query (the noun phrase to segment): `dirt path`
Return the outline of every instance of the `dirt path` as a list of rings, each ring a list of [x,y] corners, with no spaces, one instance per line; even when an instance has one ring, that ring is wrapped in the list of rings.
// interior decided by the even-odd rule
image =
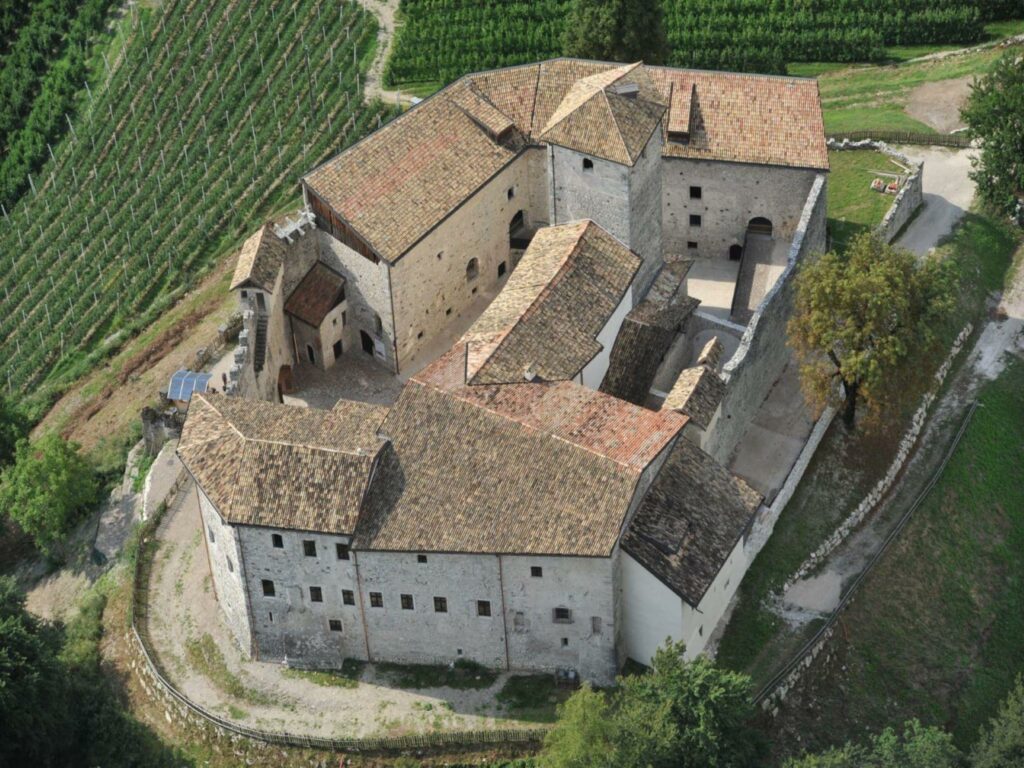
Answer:
[[[490,688],[463,690],[448,688],[405,690],[390,686],[380,678],[373,665],[367,666],[355,687],[325,686],[291,674],[282,664],[252,661],[245,657],[227,627],[215,597],[201,531],[195,487],[190,483],[167,513],[157,533],[159,544],[150,584],[150,635],[155,650],[175,685],[201,706],[245,725],[309,735],[334,736],[394,735],[431,730],[460,730],[530,726],[505,716],[495,698],[508,676],[502,674]],[[203,642],[216,647],[224,662],[203,669],[195,663],[195,649]],[[225,680],[235,680],[234,695],[225,694]]]
[[[361,4],[378,18],[377,49],[364,86],[364,97],[367,102],[377,98],[387,103],[412,104],[412,97],[399,91],[384,89],[382,81],[383,71],[393,43],[395,34],[395,16],[400,0],[358,0]]]
[[[970,93],[970,88],[975,76],[968,76],[963,78],[925,83],[910,91],[904,110],[908,115],[942,133],[949,133],[966,127],[960,115],[960,111]]]

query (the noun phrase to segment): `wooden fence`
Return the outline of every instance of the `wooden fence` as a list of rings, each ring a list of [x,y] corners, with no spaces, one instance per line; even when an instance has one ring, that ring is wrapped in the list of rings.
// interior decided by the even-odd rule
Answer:
[[[223,718],[191,700],[170,682],[150,646],[148,631],[148,593],[153,560],[157,547],[155,535],[165,511],[161,510],[141,526],[133,573],[132,600],[130,605],[131,631],[151,677],[162,690],[190,712],[200,717],[218,729],[261,742],[283,746],[341,752],[400,752],[404,751],[478,747],[498,744],[539,745],[548,728],[501,729],[423,733],[398,736],[331,738],[249,728]],[[192,484],[186,484],[172,503],[176,507],[184,503]]]
[[[827,138],[837,141],[847,140],[852,141],[874,140],[894,144],[903,144],[965,148],[970,147],[971,141],[965,134],[950,134],[903,131],[870,130],[827,134]]]

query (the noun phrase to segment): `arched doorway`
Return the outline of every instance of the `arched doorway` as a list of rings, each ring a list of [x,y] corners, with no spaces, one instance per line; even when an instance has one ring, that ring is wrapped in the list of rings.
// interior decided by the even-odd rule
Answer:
[[[747,234],[761,235],[771,237],[773,233],[773,227],[772,223],[769,219],[762,217],[755,217],[748,222]]]
[[[737,244],[733,244],[729,249],[729,259],[732,261],[738,261],[741,259],[743,250],[741,245]]]

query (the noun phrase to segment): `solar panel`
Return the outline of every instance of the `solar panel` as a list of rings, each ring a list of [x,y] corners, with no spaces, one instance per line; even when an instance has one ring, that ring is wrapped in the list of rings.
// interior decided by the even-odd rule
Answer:
[[[178,401],[188,401],[194,392],[206,392],[212,374],[205,372],[197,372],[181,369],[172,374],[168,388],[167,399]]]

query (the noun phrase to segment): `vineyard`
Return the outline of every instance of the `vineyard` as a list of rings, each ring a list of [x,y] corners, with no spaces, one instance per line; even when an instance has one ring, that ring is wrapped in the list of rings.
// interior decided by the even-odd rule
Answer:
[[[295,189],[300,175],[392,116],[381,104],[363,105],[361,81],[374,51],[377,20],[356,3],[313,0],[253,4],[232,0],[166,2],[159,11],[132,10],[130,38],[117,61],[104,63],[109,72],[103,87],[90,90],[88,104],[37,177],[28,178],[30,189],[13,209],[3,208],[0,223],[0,272],[6,277],[0,301],[0,380],[15,392],[57,388],[95,365],[127,336],[144,327],[185,292],[214,257]]]
[[[974,43],[984,38],[984,22],[1022,14],[1019,0],[776,0],[664,0],[665,26],[671,50],[671,65],[699,68],[784,73],[788,62],[821,61],[870,61],[883,59],[887,45]],[[572,0],[538,0],[531,2],[496,0],[401,0],[403,26],[399,29],[384,79],[390,84],[448,82],[468,72],[560,55],[562,30]]]

